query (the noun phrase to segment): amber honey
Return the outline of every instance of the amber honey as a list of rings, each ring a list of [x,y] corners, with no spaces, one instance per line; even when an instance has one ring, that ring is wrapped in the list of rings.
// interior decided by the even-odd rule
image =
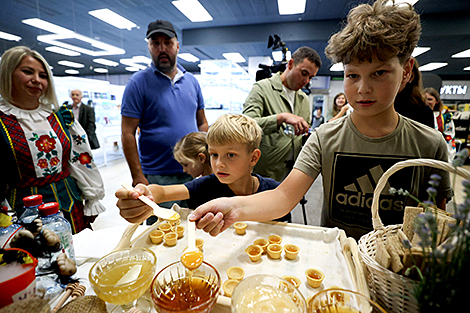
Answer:
[[[312,271],[313,272],[309,272],[308,275],[310,277],[314,279],[321,279],[321,275],[319,273]]]
[[[361,313],[361,312],[353,308],[344,306],[331,305],[327,305],[319,308],[314,308],[313,311],[315,313]]]
[[[297,253],[297,248],[293,246],[287,246],[286,249],[287,251],[295,253],[296,251]]]
[[[192,278],[188,277],[180,278],[169,282],[165,285],[160,287],[159,292],[153,292],[152,297],[158,312],[168,313],[183,312],[205,312],[214,302],[218,290],[217,286],[202,278],[193,276]]]
[[[196,269],[202,264],[203,260],[203,253],[199,250],[195,251],[191,251],[183,253],[181,260],[182,264],[189,270],[191,271]]]

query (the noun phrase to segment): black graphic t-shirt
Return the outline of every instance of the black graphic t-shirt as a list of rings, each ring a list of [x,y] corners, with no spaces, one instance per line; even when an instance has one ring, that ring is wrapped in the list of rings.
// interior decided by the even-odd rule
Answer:
[[[328,123],[314,132],[309,138],[297,160],[295,167],[315,179],[318,174],[322,174],[324,193],[324,197],[322,213],[322,226],[343,228],[348,235],[358,239],[364,234],[372,230],[372,217],[371,210],[373,195],[377,183],[384,172],[397,162],[412,158],[428,158],[447,161],[447,151],[445,143],[440,132],[401,116],[398,126],[392,133],[380,138],[372,138],[365,136],[358,131],[349,116]],[[431,174],[436,173],[443,177],[438,190],[438,200],[452,196],[448,173],[440,170],[424,167],[408,167],[398,171],[389,178],[382,192],[378,202],[379,216],[385,225],[402,223],[405,205],[417,205],[412,198],[389,193],[390,187],[406,190],[419,199],[426,201],[428,197],[426,191]]]

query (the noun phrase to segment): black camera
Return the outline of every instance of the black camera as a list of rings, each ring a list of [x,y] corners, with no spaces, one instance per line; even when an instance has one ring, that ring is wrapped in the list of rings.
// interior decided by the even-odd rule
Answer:
[[[280,63],[269,66],[264,64],[259,64],[260,70],[257,71],[256,76],[256,81],[267,78],[271,77],[273,73],[277,73],[279,71],[283,72],[286,68],[287,63],[286,54],[288,50],[285,43],[281,39],[278,35],[275,34],[274,37],[270,35],[268,39],[268,44],[267,48],[272,48],[273,51],[277,49],[281,48],[283,56],[282,60]]]

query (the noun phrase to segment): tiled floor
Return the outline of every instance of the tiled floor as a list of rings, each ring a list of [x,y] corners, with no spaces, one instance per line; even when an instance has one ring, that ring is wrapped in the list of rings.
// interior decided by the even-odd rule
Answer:
[[[99,167],[104,183],[106,192],[106,196],[101,202],[107,209],[107,211],[99,215],[93,225],[94,229],[104,228],[119,225],[127,225],[127,223],[119,214],[119,210],[116,206],[116,199],[114,195],[115,191],[119,188],[122,182],[126,182],[131,183],[131,178],[129,169],[125,160],[122,156],[117,155],[113,161],[108,161],[108,163]],[[304,198],[308,201],[305,205],[305,209],[307,224],[312,225],[320,225],[320,215],[323,199],[322,182],[320,176],[314,183]],[[299,203],[293,210],[293,222],[301,224],[304,224],[304,220],[302,207]],[[462,185],[462,179],[458,176],[456,182],[455,199],[457,203],[461,203],[463,198]],[[451,201],[446,208],[450,212],[454,212],[453,204]],[[465,169],[470,170],[470,166],[464,166]]]

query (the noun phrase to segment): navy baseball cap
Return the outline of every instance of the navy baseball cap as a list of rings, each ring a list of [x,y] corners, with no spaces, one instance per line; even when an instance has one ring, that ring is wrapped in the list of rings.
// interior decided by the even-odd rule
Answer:
[[[157,33],[161,33],[170,37],[170,38],[177,37],[176,32],[173,26],[170,22],[162,20],[156,20],[155,22],[151,22],[148,26],[148,28],[146,38],[150,38],[153,34]]]

